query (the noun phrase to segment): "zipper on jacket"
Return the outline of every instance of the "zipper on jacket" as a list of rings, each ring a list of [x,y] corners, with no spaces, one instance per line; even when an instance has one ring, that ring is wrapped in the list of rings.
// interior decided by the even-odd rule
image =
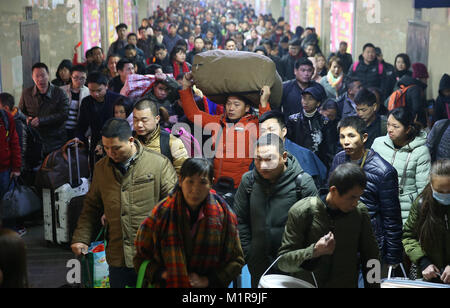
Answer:
[[[448,217],[446,213],[444,216],[446,226],[446,230],[449,231]]]

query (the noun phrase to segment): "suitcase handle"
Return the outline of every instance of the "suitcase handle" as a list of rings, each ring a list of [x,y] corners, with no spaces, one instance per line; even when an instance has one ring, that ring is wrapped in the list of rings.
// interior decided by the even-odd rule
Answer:
[[[76,163],[77,169],[77,173],[78,179],[76,187],[82,184],[80,173],[79,151],[77,142],[76,142],[73,143],[67,144],[67,155],[68,159],[69,173],[70,184],[73,188],[75,186],[73,182],[72,171],[72,166],[71,152],[70,150],[73,145],[75,148]]]
[[[404,277],[404,278],[408,279],[408,277],[404,268],[403,264],[401,262],[399,265],[403,273]],[[391,265],[388,270],[388,275],[387,279],[391,279],[392,275],[393,266]]]

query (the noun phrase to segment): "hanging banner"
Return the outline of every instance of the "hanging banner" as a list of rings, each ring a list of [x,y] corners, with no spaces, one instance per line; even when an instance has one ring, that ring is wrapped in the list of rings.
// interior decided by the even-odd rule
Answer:
[[[308,0],[307,3],[306,28],[307,27],[313,26],[316,30],[317,35],[320,37],[321,33],[321,13],[322,1],[318,0]]]
[[[110,45],[117,40],[116,27],[116,26],[120,24],[120,7],[119,0],[108,0],[107,11],[107,23],[108,27],[107,31],[108,35],[108,44]]]
[[[301,1],[299,0],[289,0],[289,22],[291,26],[292,31],[294,31],[296,27],[301,25]]]
[[[133,0],[124,0],[123,3],[123,15],[124,21],[123,21],[128,27],[128,31],[131,32],[135,32],[134,28],[133,17]]]
[[[330,48],[331,52],[335,52],[339,49],[339,45],[342,40],[348,43],[348,53],[352,53],[353,49],[353,42],[354,20],[353,22],[354,14],[354,7],[353,2],[331,1],[331,16],[330,20],[331,26],[331,44]]]
[[[84,0],[83,3],[83,56],[85,52],[95,46],[101,47],[101,32],[100,9],[100,5],[99,0]]]

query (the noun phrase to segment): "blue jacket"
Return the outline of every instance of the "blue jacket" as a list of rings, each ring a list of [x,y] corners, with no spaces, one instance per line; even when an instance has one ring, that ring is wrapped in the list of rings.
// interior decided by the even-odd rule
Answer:
[[[320,159],[313,152],[306,148],[300,146],[286,138],[285,141],[285,146],[286,150],[294,156],[297,160],[304,171],[308,174],[314,179],[318,188],[321,188],[317,184],[322,184],[326,183],[327,177],[327,169]],[[315,180],[319,180],[319,183]]]
[[[396,169],[381,157],[377,152],[370,150],[367,156],[366,161],[363,167],[367,177],[367,184],[363,194],[360,200],[367,206],[371,220],[372,225],[378,244],[383,262],[392,265],[402,262],[403,245],[402,244],[402,221],[400,204],[398,196],[398,175]],[[339,165],[350,161],[350,159],[343,150],[335,156],[330,173]]]

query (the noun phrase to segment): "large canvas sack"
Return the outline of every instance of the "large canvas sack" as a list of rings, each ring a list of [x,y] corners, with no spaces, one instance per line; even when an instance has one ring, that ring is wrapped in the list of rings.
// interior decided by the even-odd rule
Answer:
[[[212,101],[218,104],[225,104],[227,96],[231,94],[240,95],[244,96],[252,102],[254,107],[258,108],[260,99],[260,93],[262,88],[266,85],[271,88],[271,95],[269,101],[272,109],[279,107],[281,103],[282,95],[282,80],[276,70],[275,64],[270,58],[255,53],[239,51],[214,50],[197,54],[194,58],[192,69],[195,85]]]

